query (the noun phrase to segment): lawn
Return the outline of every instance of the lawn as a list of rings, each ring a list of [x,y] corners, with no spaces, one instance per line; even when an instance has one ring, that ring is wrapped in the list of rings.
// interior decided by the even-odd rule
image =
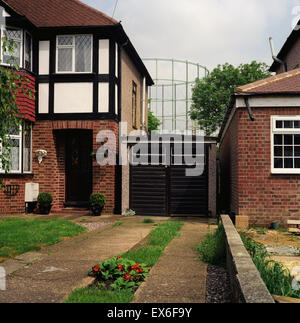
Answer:
[[[86,231],[86,229],[74,223],[65,220],[55,219],[51,220],[29,219],[6,219],[1,221],[0,222],[0,262],[5,260],[30,251],[38,251],[44,246],[49,246],[57,243],[68,237],[74,237],[81,233]]]
[[[132,250],[120,255],[122,258],[131,260],[137,263],[143,264],[148,267],[152,267],[157,262],[167,245],[175,238],[179,236],[179,231],[184,224],[184,222],[165,222],[160,224],[151,232],[145,245],[136,250]],[[134,292],[132,289],[118,290],[110,290],[98,288],[94,286],[74,290],[66,301],[68,303],[130,303],[134,297]]]

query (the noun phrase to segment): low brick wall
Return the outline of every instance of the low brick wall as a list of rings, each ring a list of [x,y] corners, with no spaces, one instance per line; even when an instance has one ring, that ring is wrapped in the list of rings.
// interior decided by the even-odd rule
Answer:
[[[260,276],[258,271],[246,249],[237,231],[228,215],[222,215],[221,217],[225,232],[226,237],[227,267],[230,277],[233,294],[233,301],[237,303],[275,303],[272,297]]]

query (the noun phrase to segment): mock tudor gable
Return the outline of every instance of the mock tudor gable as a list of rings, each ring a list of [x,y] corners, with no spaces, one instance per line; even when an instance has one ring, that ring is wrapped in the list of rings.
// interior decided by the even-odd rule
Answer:
[[[29,124],[29,132],[25,133],[23,128],[18,134],[7,134],[17,143],[13,150],[11,173],[5,174],[0,169],[0,175],[6,185],[19,186],[15,196],[7,196],[0,190],[0,213],[24,212],[24,195],[25,183],[32,182],[39,183],[40,192],[50,192],[53,196],[53,204],[52,211],[56,212],[68,207],[87,207],[90,193],[104,193],[107,198],[106,212],[121,212],[121,203],[125,209],[129,200],[129,190],[122,190],[122,183],[129,175],[129,168],[118,166],[99,166],[93,156],[101,143],[97,143],[97,134],[102,130],[112,130],[118,142],[119,124],[122,120],[128,123],[128,130],[147,130],[148,98],[147,87],[152,85],[153,81],[144,64],[119,22],[103,13],[77,0],[55,0],[51,1],[31,0],[0,0],[0,7],[6,11],[6,23],[1,25],[1,37],[6,36],[17,44],[14,56],[20,68],[20,72],[25,74],[30,81],[29,86],[35,89],[35,98],[19,97],[17,101],[23,116]],[[47,151],[47,155],[40,164],[35,155],[40,150]],[[135,84],[136,101],[133,107],[133,84]],[[6,60],[5,53],[1,52],[1,61],[5,66]]]

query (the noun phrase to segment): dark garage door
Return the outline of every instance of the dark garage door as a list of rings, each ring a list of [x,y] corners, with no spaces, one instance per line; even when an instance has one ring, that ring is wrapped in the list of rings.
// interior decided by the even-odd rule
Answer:
[[[200,176],[192,177],[186,177],[186,170],[188,166],[177,166],[173,165],[167,166],[131,166],[130,191],[130,208],[140,215],[166,216],[173,215],[208,215],[208,166],[206,161],[204,173]]]

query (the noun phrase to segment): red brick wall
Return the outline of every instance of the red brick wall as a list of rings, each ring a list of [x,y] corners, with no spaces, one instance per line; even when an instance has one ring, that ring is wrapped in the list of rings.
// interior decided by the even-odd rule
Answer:
[[[27,82],[23,84],[23,88],[26,94],[21,93],[21,92],[17,95],[16,102],[19,107],[19,110],[23,117],[23,118],[32,122],[35,122],[35,77],[23,71],[24,72],[18,72],[19,76],[21,73],[25,78]],[[27,90],[31,92],[32,96],[31,98],[27,93]]]
[[[238,115],[236,114],[233,118],[231,122],[230,126],[224,136],[222,143],[220,147],[220,160],[221,182],[221,195],[219,203],[219,209],[226,212],[230,211],[234,212],[238,212],[238,141],[237,143],[238,135]]]
[[[248,113],[246,109],[238,109],[234,118],[238,121],[238,129],[237,124],[233,121],[225,137],[232,133],[231,140],[223,140],[221,147],[221,163],[226,164],[228,156],[224,152],[231,151],[231,159],[237,147],[238,150],[238,178],[231,182],[231,191],[233,195],[231,198],[239,202],[236,208],[235,203],[231,203],[232,211],[241,216],[250,216],[250,224],[267,225],[275,221],[285,224],[288,218],[300,218],[300,175],[275,175],[271,174],[271,115],[300,115],[300,108],[252,108],[255,118],[255,122],[250,121]]]
[[[93,131],[93,150],[96,151],[99,147],[99,143],[95,143],[97,134],[100,130],[111,130],[115,133],[117,142],[117,150],[118,148],[118,123],[114,121],[37,121],[33,127],[33,176],[24,176],[4,177],[4,181],[20,185],[20,190],[16,197],[12,198],[7,198],[0,190],[0,213],[15,213],[24,212],[24,188],[26,182],[35,182],[40,184],[40,192],[50,192],[53,196],[53,211],[57,212],[63,209],[63,205],[65,201],[65,146],[63,136],[56,133],[55,130],[69,129],[84,129]],[[107,198],[107,204],[103,212],[112,213],[115,207],[115,190],[116,186],[115,179],[116,166],[99,166],[95,159],[93,162],[93,193],[104,193]],[[41,164],[38,163],[34,152],[39,149],[45,149],[48,154]]]

